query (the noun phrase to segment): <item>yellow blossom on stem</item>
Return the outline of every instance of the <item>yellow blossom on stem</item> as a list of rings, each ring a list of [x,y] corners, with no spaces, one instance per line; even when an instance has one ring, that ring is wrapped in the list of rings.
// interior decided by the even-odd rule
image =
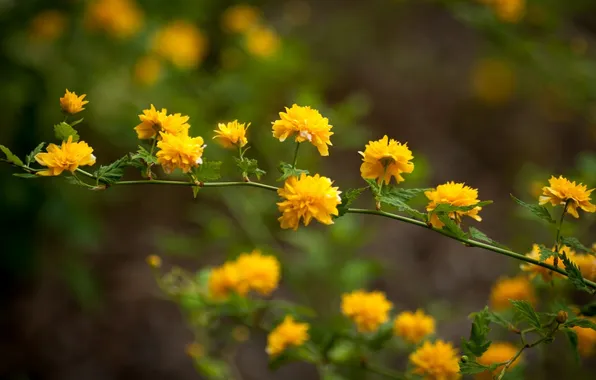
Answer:
[[[80,166],[94,165],[96,157],[92,154],[93,150],[86,142],[72,142],[72,136],[69,136],[68,140],[62,142],[61,147],[51,143],[46,149],[47,153],[40,153],[35,156],[35,160],[41,165],[48,167],[47,170],[37,172],[38,175],[45,176],[57,176],[66,170],[72,173]]]
[[[359,332],[373,332],[377,330],[380,325],[388,321],[389,317],[389,312],[392,308],[392,303],[387,300],[385,294],[379,291],[367,292],[362,290],[358,290],[351,293],[342,295],[341,308],[342,314],[351,319],[356,325]]]
[[[258,24],[260,17],[260,10],[253,6],[246,4],[239,4],[230,7],[225,10],[222,16],[222,28],[229,33],[245,33]]]
[[[574,261],[578,266],[581,272],[583,277],[589,280],[594,281],[596,278],[596,257],[592,255],[588,254],[574,255]]]
[[[550,269],[529,263],[520,263],[520,269],[530,275],[530,278],[534,278],[536,275],[540,275],[545,282],[551,281],[554,276],[560,277],[560,274],[552,271]],[[575,262],[577,255],[573,250],[566,246],[562,246],[559,251],[561,253],[565,253],[571,262]],[[540,261],[540,248],[538,244],[534,244],[531,251],[526,256],[533,259]],[[554,256],[552,256],[542,262],[550,265],[554,265]]]
[[[150,139],[156,137],[158,132],[162,131],[176,136],[179,135],[187,135],[190,125],[187,123],[190,117],[181,115],[180,113],[168,115],[165,107],[159,112],[152,103],[150,109],[143,110],[143,114],[139,115],[140,123],[134,128],[137,133],[139,139]]]
[[[456,349],[451,344],[440,340],[433,342],[426,341],[417,350],[410,354],[409,359],[414,368],[413,373],[420,375],[426,380],[455,380],[460,379],[459,368],[459,362]]]
[[[549,180],[549,186],[542,187],[542,196],[539,197],[539,204],[542,205],[549,203],[554,206],[567,204],[566,212],[577,218],[579,217],[577,210],[579,206],[583,211],[592,213],[596,211],[596,205],[591,203],[590,195],[594,189],[587,190],[587,186],[580,183],[578,184],[574,181],[572,182],[562,176],[558,178],[552,176]]]
[[[581,356],[586,357],[591,356],[595,352],[596,346],[596,331],[590,328],[576,326],[572,328],[576,333],[578,337],[578,350]],[[596,323],[596,318],[589,318],[592,322]]]
[[[480,202],[478,199],[478,190],[467,186],[463,183],[448,182],[448,183],[440,185],[435,189],[424,193],[429,200],[426,210],[431,212],[441,204],[445,204],[453,206],[471,206]],[[463,216],[468,216],[480,222],[483,219],[477,214],[483,207],[475,207],[468,211],[457,211],[449,213],[449,217],[459,224]],[[444,224],[439,219],[437,215],[433,213],[430,219],[432,226],[436,228],[442,228]]]
[[[291,347],[298,347],[304,344],[309,338],[308,330],[310,326],[306,323],[302,323],[296,322],[292,316],[286,316],[281,324],[274,328],[268,335],[266,352],[271,356],[276,356]]]
[[[311,176],[302,173],[299,178],[294,176],[289,177],[285,182],[283,187],[278,190],[278,194],[284,201],[277,203],[279,210],[282,214],[278,219],[282,229],[292,229],[297,230],[301,220],[307,227],[313,218],[324,224],[333,224],[332,215],[338,216],[338,211],[337,206],[341,203],[340,192],[337,187],[333,187],[331,179],[317,175]]]
[[[138,33],[144,24],[144,15],[142,10],[134,0],[97,0],[89,3],[86,11],[85,20],[86,26],[91,29],[100,29],[117,38],[128,38]]]
[[[267,58],[274,56],[278,51],[281,45],[279,36],[277,34],[274,30],[268,27],[258,26],[248,31],[246,35],[246,47],[249,53],[256,57]]]
[[[243,296],[247,294],[248,290],[248,286],[243,281],[241,269],[234,260],[233,262],[227,262],[220,266],[211,270],[208,281],[208,292],[211,298],[221,300],[226,298],[233,292]]]
[[[511,307],[510,300],[524,300],[535,306],[536,298],[533,286],[528,278],[523,276],[519,276],[511,278],[500,278],[491,289],[490,300],[491,308],[497,311],[505,310]]]
[[[196,67],[202,60],[207,48],[207,40],[201,31],[195,25],[185,21],[179,20],[167,25],[158,31],[153,39],[152,48],[155,53],[170,61],[179,68],[184,69],[191,69]]]
[[[218,123],[218,129],[213,131],[217,134],[213,138],[218,140],[224,148],[244,147],[247,144],[246,131],[250,125],[249,122],[247,126],[245,123],[240,123],[236,120],[225,124],[223,123]]]
[[[241,273],[241,281],[249,290],[253,290],[262,295],[267,296],[271,294],[277,287],[280,279],[280,263],[274,256],[268,255],[264,255],[258,250],[254,250],[250,253],[241,254],[235,262]]]
[[[56,10],[47,10],[36,15],[32,20],[30,26],[30,35],[35,39],[48,41],[52,41],[60,37],[63,33],[67,24],[67,18],[65,14]]]
[[[158,163],[161,165],[166,173],[170,174],[177,168],[181,169],[184,173],[188,173],[192,168],[202,164],[202,156],[205,145],[202,137],[191,137],[185,134],[174,135],[160,131],[161,140],[157,142],[157,146],[160,150],[156,154]]]
[[[79,96],[74,92],[70,92],[67,88],[65,94],[61,99],[60,97],[60,105],[63,112],[70,114],[75,114],[84,110],[83,106],[90,102],[85,100],[86,94]]]
[[[273,136],[283,142],[288,138],[295,135],[295,141],[300,143],[306,141],[312,143],[318,150],[321,156],[329,156],[328,147],[332,145],[330,140],[332,126],[328,124],[328,119],[322,116],[318,111],[307,106],[303,107],[295,104],[290,108],[286,108],[286,112],[279,112],[280,119],[272,123]]]
[[[493,364],[505,362],[513,358],[517,353],[520,350],[512,344],[507,342],[493,342],[485,353],[477,359],[477,362],[485,366],[489,366]],[[491,380],[493,376],[498,375],[502,371],[503,365],[501,365],[491,372],[486,371],[476,375],[476,380]],[[518,365],[521,361],[521,355],[512,363],[508,370]]]
[[[376,180],[379,184],[383,182],[389,184],[393,176],[398,184],[405,179],[400,175],[403,173],[411,173],[414,169],[414,164],[410,162],[413,158],[412,153],[406,144],[402,144],[393,139],[389,140],[386,134],[382,139],[375,141],[371,141],[366,146],[364,152],[358,152],[363,158],[363,162],[360,168],[362,178]]]
[[[413,344],[417,344],[427,336],[435,333],[435,321],[433,317],[425,314],[424,311],[419,309],[415,312],[406,311],[401,313],[395,318],[393,331],[395,335],[401,337],[405,340]]]
[[[142,57],[135,63],[134,68],[134,80],[138,83],[144,86],[151,86],[155,84],[158,80],[160,76],[162,69],[162,65],[158,58],[148,55],[143,57]]]

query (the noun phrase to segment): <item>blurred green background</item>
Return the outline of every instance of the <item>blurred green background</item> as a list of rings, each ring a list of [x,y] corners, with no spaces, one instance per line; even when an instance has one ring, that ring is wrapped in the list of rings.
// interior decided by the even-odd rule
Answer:
[[[151,104],[190,116],[191,134],[210,140],[217,123],[236,119],[250,123],[250,153],[268,173],[263,181],[274,183],[278,161],[291,159],[293,146],[271,138],[271,123],[283,108],[294,103],[316,107],[335,127],[330,157],[321,159],[312,146],[301,151],[300,166],[330,176],[342,190],[361,186],[358,149],[386,134],[408,144],[414,150],[416,171],[406,179],[406,187],[431,186],[453,179],[479,188],[480,199],[494,199],[496,204],[483,210],[482,231],[522,252],[530,251],[532,242],[550,243],[550,231],[517,215],[508,193],[532,200],[551,174],[564,174],[596,186],[596,59],[596,2],[545,0],[512,1],[518,8],[499,10],[480,1],[358,0],[284,0],[274,1],[170,0],[22,1],[0,0],[0,102],[3,116],[0,141],[22,157],[42,141],[53,142],[52,125],[62,120],[58,100],[66,89],[86,94],[89,101],[79,133],[94,149],[100,165],[136,150],[138,114]],[[276,295],[314,307],[326,324],[338,323],[339,293],[362,287],[384,290],[398,310],[424,307],[438,319],[439,336],[457,342],[469,329],[468,314],[485,306],[491,284],[502,274],[515,273],[518,263],[491,253],[472,250],[423,230],[378,218],[350,215],[329,228],[312,227],[280,232],[273,195],[254,189],[204,189],[195,201],[190,189],[143,186],[92,192],[68,184],[62,178],[27,180],[11,177],[12,167],[0,166],[1,254],[0,377],[10,379],[199,379],[183,349],[192,338],[175,304],[162,299],[144,260],[148,254],[160,254],[166,262],[194,270],[258,247],[281,258],[284,278]],[[236,360],[244,379],[316,379],[316,373],[306,366],[291,366],[269,374],[262,335],[243,345]],[[588,358],[579,369],[563,345],[532,352],[526,378],[591,378]],[[205,157],[224,161],[223,170],[231,179],[236,174],[230,154],[209,141]],[[593,217],[585,216],[575,225],[577,236],[592,244]],[[361,207],[373,207],[373,201],[362,197]],[[388,363],[403,364],[403,358],[388,358]]]

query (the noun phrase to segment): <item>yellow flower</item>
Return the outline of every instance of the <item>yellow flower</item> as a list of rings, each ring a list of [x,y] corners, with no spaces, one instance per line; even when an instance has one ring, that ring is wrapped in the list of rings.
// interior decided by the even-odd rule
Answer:
[[[260,13],[259,9],[253,6],[245,4],[237,4],[226,9],[222,16],[222,26],[225,31],[229,33],[244,33],[246,32],[258,24],[260,17]]]
[[[343,315],[353,320],[359,332],[373,332],[377,330],[380,325],[388,321],[389,316],[389,312],[392,308],[392,303],[387,300],[384,293],[379,291],[367,292],[360,290],[350,293],[342,295],[341,310]]]
[[[298,347],[304,344],[309,338],[308,330],[310,326],[306,323],[301,323],[295,322],[292,316],[286,316],[281,324],[274,328],[268,335],[266,352],[271,356],[277,356],[288,348],[291,347]]]
[[[529,272],[530,278],[534,278],[536,275],[540,275],[544,281],[548,282],[552,280],[553,276],[561,277],[561,275],[547,268],[529,263],[520,264],[520,269],[525,272]],[[561,253],[565,253],[571,262],[575,262],[577,256],[575,252],[566,246],[562,246],[560,250]],[[540,248],[537,244],[533,244],[532,251],[525,255],[528,257],[540,261]],[[552,256],[543,262],[550,265],[554,265],[554,256]],[[559,259],[559,266],[563,265]]]
[[[497,16],[501,21],[511,23],[516,23],[520,21],[523,17],[525,13],[525,0],[492,0],[492,5],[495,12]]]
[[[590,328],[585,328],[577,326],[572,328],[576,333],[578,337],[578,349],[581,356],[586,357],[590,356],[594,353],[596,346],[596,331]],[[594,322],[596,322],[596,318],[588,318]]]
[[[83,106],[90,102],[85,100],[86,94],[79,96],[74,92],[70,92],[67,88],[65,94],[61,99],[60,97],[60,105],[63,112],[70,114],[75,114],[84,110]]]
[[[288,178],[285,182],[283,188],[278,189],[278,195],[285,200],[277,204],[282,215],[279,219],[282,229],[292,229],[297,230],[301,220],[307,227],[313,218],[324,224],[328,225],[333,224],[332,215],[338,215],[338,211],[337,206],[341,203],[340,192],[337,187],[333,187],[331,179],[317,175],[311,176],[302,173],[299,178],[293,176]]]
[[[316,147],[322,156],[329,156],[328,145],[331,146],[330,136],[334,134],[331,131],[332,126],[328,124],[328,119],[323,117],[318,111],[307,106],[303,107],[295,104],[290,108],[286,108],[286,112],[280,112],[279,115],[281,119],[273,122],[273,136],[283,142],[289,137],[296,135],[295,141],[300,142],[309,141]]]
[[[145,86],[151,86],[156,83],[159,78],[162,69],[162,65],[160,61],[156,57],[150,56],[144,56],[139,59],[134,66],[134,80],[138,83]]]
[[[177,168],[181,169],[184,173],[188,173],[192,168],[202,164],[202,156],[205,145],[202,137],[197,137],[193,138],[185,134],[174,135],[160,131],[161,140],[157,142],[157,146],[160,150],[156,154],[158,163],[161,165],[166,173],[170,174]]]
[[[514,94],[516,87],[516,74],[511,64],[504,60],[493,58],[484,58],[475,63],[471,73],[471,89],[473,93],[477,98],[486,103],[491,105],[504,103],[511,99]]]
[[[154,37],[152,47],[154,52],[173,63],[177,67],[183,69],[191,69],[196,67],[201,61],[206,51],[207,41],[202,32],[194,25],[185,21],[179,20],[166,26],[157,32]]]
[[[370,141],[365,148],[365,152],[358,152],[363,158],[363,162],[360,168],[362,178],[367,179],[375,179],[379,183],[383,182],[389,184],[393,176],[398,184],[404,180],[400,173],[411,173],[414,169],[414,164],[410,162],[413,158],[412,153],[406,144],[402,144],[393,139],[388,139],[386,134],[382,139],[375,141]]]
[[[449,182],[439,186],[434,190],[425,192],[426,196],[430,201],[426,209],[430,212],[434,210],[439,204],[445,204],[455,206],[471,206],[479,203],[478,196],[478,190],[467,186],[463,183]],[[482,220],[478,213],[483,207],[476,207],[468,211],[458,211],[449,213],[449,217],[459,223],[460,223],[463,216],[468,216],[478,221]],[[430,220],[433,227],[438,228],[442,228],[444,224],[439,219],[437,215],[433,213]]]
[[[400,313],[396,318],[394,322],[394,334],[401,337],[410,343],[417,344],[425,337],[435,333],[435,321],[433,317],[427,315],[420,309],[414,313],[407,311]]]
[[[425,341],[417,350],[410,354],[409,360],[414,367],[413,373],[423,376],[424,380],[455,380],[460,379],[458,358],[456,349],[451,344],[438,339],[436,342]]]
[[[190,125],[187,123],[189,118],[188,116],[182,116],[180,113],[167,115],[167,110],[164,108],[159,112],[152,103],[150,109],[143,110],[143,114],[139,115],[140,123],[134,128],[137,133],[139,139],[149,139],[155,137],[159,131],[163,131],[172,135],[187,135]]]
[[[247,144],[246,131],[250,125],[249,122],[247,126],[245,123],[239,123],[235,120],[226,124],[220,123],[218,125],[218,130],[213,131],[217,134],[213,138],[218,140],[224,148],[244,147]]]
[[[579,267],[583,277],[589,280],[594,281],[596,278],[596,257],[589,254],[583,254],[574,256],[574,261]]]
[[[513,358],[519,350],[513,344],[506,342],[494,342],[482,356],[477,359],[478,363],[486,366],[507,361]],[[501,371],[503,366],[499,366],[491,373],[486,371],[476,375],[476,379],[481,380],[491,380],[494,375],[498,375]],[[512,368],[519,364],[521,360],[521,355],[512,364],[509,368]]]
[[[567,212],[576,218],[580,217],[577,211],[578,207],[587,212],[592,213],[596,211],[596,206],[590,202],[590,194],[595,189],[587,190],[586,185],[581,184],[577,184],[568,180],[562,176],[558,178],[552,176],[549,180],[549,185],[542,188],[543,195],[539,197],[539,204],[543,205],[550,202],[554,206],[568,204],[567,208]]]
[[[161,267],[162,265],[162,259],[158,256],[154,254],[153,255],[149,255],[146,259],[147,264],[151,267],[156,269]]]
[[[139,32],[143,25],[144,21],[144,15],[142,10],[134,0],[98,0],[90,3],[86,11],[85,22],[90,29],[101,29],[117,38],[128,38]]]
[[[208,291],[210,296],[214,299],[224,299],[228,297],[230,293],[234,292],[243,296],[248,292],[248,288],[242,277],[242,271],[235,261],[224,263],[221,267],[213,268],[210,273],[208,283]]]
[[[253,252],[240,255],[236,260],[237,266],[241,273],[241,281],[249,290],[253,290],[262,295],[268,296],[277,288],[280,278],[280,263],[274,256],[266,255],[262,255],[259,250],[253,250]]]
[[[510,300],[524,300],[533,305],[536,303],[536,297],[531,283],[527,277],[519,276],[512,278],[500,278],[491,289],[490,302],[491,306],[495,311],[499,311],[507,309],[511,307]]]
[[[30,25],[30,33],[31,37],[41,40],[52,41],[60,37],[64,32],[67,22],[67,18],[63,13],[56,10],[48,10],[40,13],[33,18]]]
[[[263,58],[267,58],[275,55],[280,47],[280,38],[274,30],[270,28],[262,26],[258,26],[250,30],[246,35],[246,47],[249,53],[255,56]]]
[[[51,143],[47,148],[47,153],[40,153],[35,156],[36,161],[41,165],[48,167],[48,170],[37,172],[38,175],[45,176],[57,176],[66,170],[72,173],[80,166],[93,165],[96,159],[92,153],[93,149],[85,142],[72,142],[72,136],[69,136],[68,140],[62,142],[61,147]]]

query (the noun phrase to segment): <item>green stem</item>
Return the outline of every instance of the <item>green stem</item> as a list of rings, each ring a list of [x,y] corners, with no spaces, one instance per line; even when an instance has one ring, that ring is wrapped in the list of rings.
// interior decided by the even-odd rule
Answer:
[[[292,168],[293,167],[294,170],[296,167],[298,157],[298,153],[300,146],[300,142],[296,142],[296,145],[294,153]]]
[[[570,200],[567,200],[560,218],[557,228],[555,242],[555,252],[558,253],[560,248],[559,244],[560,236],[561,231],[563,222],[564,222],[564,218],[567,211],[568,205],[569,207]]]
[[[120,185],[138,185],[149,184],[160,185],[158,184],[167,185],[190,186],[197,186],[195,183],[186,181],[179,181],[157,180],[135,180],[131,181],[119,181],[112,184],[113,186]],[[201,187],[228,187],[241,186],[256,187],[266,189],[272,191],[276,191],[279,189],[277,187],[264,184],[256,182],[207,182],[203,183]]]
[[[93,179],[97,179],[94,175],[86,171],[79,168],[76,169],[77,172],[82,174],[88,177]]]
[[[397,380],[405,380],[407,377],[403,375],[394,371],[380,367],[378,367],[367,363],[363,365],[363,368],[372,373],[382,376],[386,378]]]

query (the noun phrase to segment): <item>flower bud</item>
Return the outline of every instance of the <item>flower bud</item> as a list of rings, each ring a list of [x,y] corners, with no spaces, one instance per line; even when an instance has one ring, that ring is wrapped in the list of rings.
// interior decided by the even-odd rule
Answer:
[[[563,310],[561,310],[557,313],[556,318],[557,323],[562,324],[566,322],[568,317],[568,313]]]
[[[468,362],[469,360],[468,356],[467,355],[463,355],[461,358],[461,362],[464,363]]]
[[[151,267],[155,269],[157,269],[161,267],[162,263],[162,261],[160,257],[156,255],[152,254],[154,255],[149,255],[146,259],[147,264]]]

